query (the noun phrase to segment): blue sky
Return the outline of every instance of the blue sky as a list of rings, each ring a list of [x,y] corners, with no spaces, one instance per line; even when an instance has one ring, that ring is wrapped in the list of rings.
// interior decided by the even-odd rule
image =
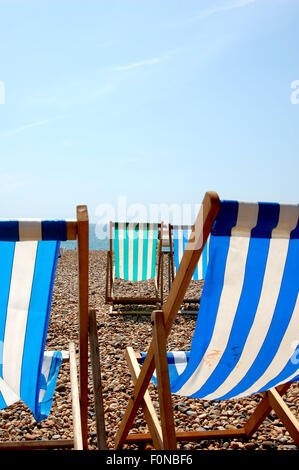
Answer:
[[[0,106],[1,217],[74,217],[76,204],[88,204],[91,221],[96,221],[96,208],[103,204],[116,204],[119,197],[126,198],[127,204],[198,204],[207,190],[216,190],[221,199],[299,202],[299,104],[291,104],[292,82],[299,80],[298,39],[299,0],[0,0],[0,80],[5,100]]]

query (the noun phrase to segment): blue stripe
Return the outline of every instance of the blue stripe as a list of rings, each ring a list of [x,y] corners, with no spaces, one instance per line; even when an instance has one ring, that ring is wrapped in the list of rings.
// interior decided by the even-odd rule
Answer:
[[[211,232],[212,236],[230,236],[232,227],[236,226],[238,209],[239,205],[237,201],[221,201],[220,209]]]
[[[271,363],[284,336],[286,330],[291,319],[298,295],[299,285],[299,267],[298,263],[299,255],[299,240],[291,240],[289,244],[289,248],[285,266],[285,269],[276,306],[268,332],[263,344],[254,362],[245,376],[228,394],[224,395],[221,399],[226,399],[235,396],[244,391],[254,384],[263,374]],[[292,371],[290,375],[296,371],[298,364],[293,367],[289,366]]]
[[[0,263],[1,267],[0,272],[0,341],[2,346],[3,346],[5,330],[7,312],[7,308],[9,296],[11,277],[13,261],[14,255],[15,243],[7,242],[0,242]],[[3,378],[3,373],[2,369],[3,363],[3,347],[1,347],[0,354],[0,377]]]
[[[175,228],[173,232],[174,238],[173,236],[174,252],[174,259],[176,270],[177,273],[179,266],[179,245],[178,234],[178,230],[176,229]]]
[[[203,250],[201,257],[202,257],[202,273],[203,279],[205,279],[207,270],[208,260],[208,242],[206,242],[206,243]]]
[[[251,234],[251,238],[270,238],[273,229],[277,226],[279,219],[280,205],[275,203],[259,203],[259,208],[258,219],[256,227],[252,229]]]
[[[19,239],[18,221],[0,221],[0,241],[18,241]]]
[[[263,387],[259,390],[256,392],[266,391],[280,383],[283,383],[288,382],[288,378],[294,374],[299,368],[299,345],[298,345],[295,352],[294,353],[291,358],[281,372],[271,380]],[[299,380],[299,374],[292,379],[292,383]]]
[[[210,251],[211,257],[209,263],[200,304],[197,321],[192,341],[190,359],[186,368],[175,383],[171,384],[171,389],[174,394],[181,388],[193,373],[201,361],[210,342],[213,333],[223,286],[226,263],[230,240],[230,236],[211,236],[210,241]],[[230,213],[227,212],[227,205],[225,204],[222,214],[222,218],[221,231],[230,234],[231,230],[236,224],[238,212],[238,204],[234,204],[230,205]],[[226,221],[224,225],[224,217]],[[222,208],[221,204],[220,213]]]
[[[296,228],[291,232],[290,237],[292,239],[299,239],[299,216],[298,218],[298,222]]]
[[[0,410],[4,409],[8,406],[7,405],[3,397],[1,391],[0,394]]]
[[[194,396],[199,397],[203,397],[213,392],[220,386],[235,367],[240,357],[249,332],[254,320],[256,311],[259,301],[264,277],[264,273],[267,262],[267,258],[269,245],[269,239],[251,239],[248,252],[248,256],[245,271],[243,288],[228,343],[219,363],[209,378],[204,385]]]
[[[48,417],[51,410],[55,388],[60,366],[62,362],[62,354],[60,351],[56,351],[53,355],[49,374],[46,385],[46,392],[42,401],[39,406],[39,422]]]
[[[60,221],[42,221],[42,239],[45,240],[58,240],[63,241],[67,240],[67,226],[66,221],[62,220]]]
[[[56,267],[60,243],[53,241],[44,241],[38,243],[34,275],[33,279],[31,296],[28,314],[26,334],[24,346],[22,367],[21,390],[21,397],[23,401],[32,411],[36,420],[40,421],[40,412],[38,402],[40,387],[40,377],[47,332]]]

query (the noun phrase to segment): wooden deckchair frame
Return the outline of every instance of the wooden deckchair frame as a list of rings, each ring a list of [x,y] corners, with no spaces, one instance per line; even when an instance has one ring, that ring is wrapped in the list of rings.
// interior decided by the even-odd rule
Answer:
[[[139,297],[137,296],[133,297],[115,296],[113,290],[114,285],[113,276],[114,257],[113,242],[113,232],[114,222],[110,221],[109,226],[109,250],[107,253],[106,278],[106,288],[105,303],[111,305],[109,314],[120,314],[121,312],[113,309],[115,305],[149,305],[162,306],[163,300],[163,267],[162,244],[163,230],[162,232],[163,223],[158,223],[158,260],[155,278],[154,279],[155,297]],[[122,313],[129,314],[148,314],[152,313],[152,310],[135,310],[126,310]]]
[[[182,432],[176,433],[175,429],[166,350],[167,339],[177,313],[179,309],[192,276],[221,205],[217,193],[207,192],[204,198],[202,206],[195,225],[197,228],[202,222],[202,245],[197,249],[186,249],[182,259],[167,300],[164,305],[163,311],[155,311],[152,316],[153,332],[153,338],[150,345],[142,368],[139,367],[136,356],[132,348],[127,348],[126,356],[134,384],[134,389],[115,440],[115,449],[121,448],[125,443],[152,441],[155,449],[177,449],[177,441],[196,441],[204,439],[235,438],[250,438],[273,409],[281,420],[298,447],[299,445],[299,424],[281,397],[287,390],[291,384],[284,384],[265,392],[263,398],[243,428],[239,429],[189,432]],[[153,373],[156,368],[157,384],[159,398],[161,426],[157,417],[147,389]],[[142,407],[150,434],[128,434],[140,406]],[[193,230],[188,243],[194,241],[195,233]]]
[[[89,323],[88,312],[88,268],[89,264],[88,260],[89,246],[89,224],[87,207],[85,205],[77,206],[77,220],[73,221],[67,221],[67,240],[77,240],[78,248],[78,277],[79,309],[79,380],[78,382],[77,369],[76,349],[74,343],[69,343],[69,352],[63,354],[67,361],[69,358],[72,402],[73,428],[73,439],[67,440],[43,440],[21,441],[7,441],[0,443],[0,450],[47,449],[67,448],[82,449],[88,449],[88,327]]]

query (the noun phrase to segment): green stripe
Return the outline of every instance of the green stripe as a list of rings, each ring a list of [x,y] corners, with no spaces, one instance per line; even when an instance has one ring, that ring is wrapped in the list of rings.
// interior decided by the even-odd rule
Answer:
[[[129,257],[129,248],[128,229],[128,223],[125,224],[124,242],[123,240],[124,252],[124,279],[127,280],[128,280],[128,275]]]
[[[151,263],[151,278],[155,277],[156,265],[157,235],[158,237],[158,226],[155,226],[151,234],[151,239],[149,239],[149,232],[150,224],[143,224],[144,230],[143,235],[140,239],[140,224],[138,223],[134,226],[133,233],[133,281],[138,281],[138,258],[139,244],[143,243],[142,268],[142,280],[148,280],[147,271],[148,263]],[[123,243],[123,264],[124,268],[123,271],[124,273],[123,280],[129,280],[129,243],[130,239],[128,227],[129,223],[124,224],[123,237],[123,239],[120,239],[120,224],[115,221],[114,228],[114,245],[115,267],[115,277],[120,278],[120,243]],[[152,259],[148,260],[148,251],[149,243],[152,243]]]

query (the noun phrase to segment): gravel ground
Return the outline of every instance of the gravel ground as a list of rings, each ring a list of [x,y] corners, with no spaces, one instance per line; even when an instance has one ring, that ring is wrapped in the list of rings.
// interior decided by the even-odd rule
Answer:
[[[96,309],[97,315],[100,357],[101,361],[106,433],[108,449],[113,449],[115,435],[118,429],[132,391],[132,383],[124,357],[124,348],[130,344],[136,351],[147,350],[151,337],[150,315],[127,315],[113,316],[109,315],[109,307],[104,304],[105,292],[106,252],[94,251],[90,254],[90,308]],[[0,440],[63,439],[72,438],[72,420],[69,375],[69,366],[66,362],[61,368],[56,389],[51,413],[47,420],[37,424],[25,405],[18,403],[2,411],[0,417]],[[67,349],[70,339],[78,344],[77,299],[77,260],[75,251],[65,251],[64,256],[59,259],[54,289],[51,317],[47,342],[47,349]],[[232,427],[242,427],[260,400],[261,395],[249,398],[219,402],[209,402],[179,397],[174,397],[175,419],[176,429],[183,431],[203,429],[228,429]],[[248,441],[237,440],[203,441],[196,443],[180,443],[179,447],[186,450],[202,449],[259,450],[293,450],[297,449],[284,427],[272,411],[255,435]],[[178,316],[170,335],[168,345],[169,349],[187,349],[191,341],[195,325],[196,315],[185,314]],[[90,373],[89,388],[90,393],[89,414],[89,449],[96,449],[95,417],[93,408],[92,381]],[[293,384],[285,396],[286,402],[295,415],[299,416],[299,405],[298,384]],[[146,432],[147,428],[141,411],[136,417],[133,432]],[[120,282],[116,289],[128,296],[135,289],[133,284]],[[202,286],[194,282],[187,296],[199,297]],[[152,286],[151,281],[142,283],[141,292],[150,293]],[[151,384],[150,392],[155,405],[159,405],[155,388]],[[167,282],[165,282],[165,295],[167,295]]]

